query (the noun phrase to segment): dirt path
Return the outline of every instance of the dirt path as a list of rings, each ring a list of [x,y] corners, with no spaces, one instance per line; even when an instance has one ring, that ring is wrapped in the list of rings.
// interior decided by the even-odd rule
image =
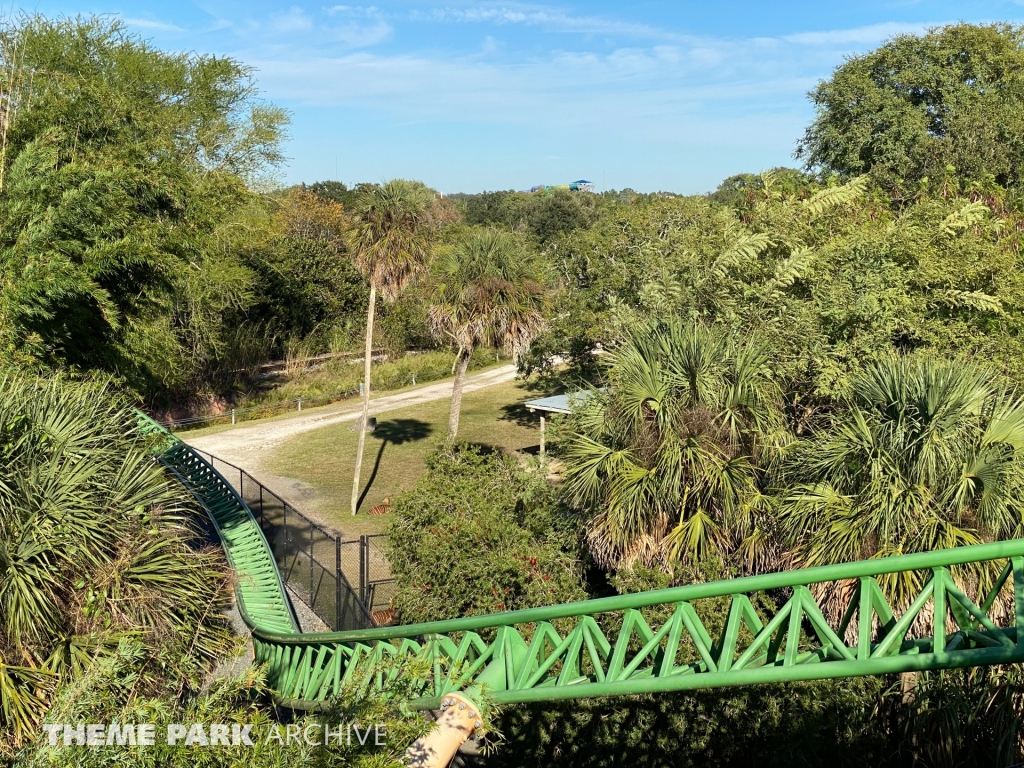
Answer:
[[[288,493],[286,489],[278,489],[258,475],[263,474],[262,457],[286,440],[307,432],[340,423],[357,420],[361,413],[361,402],[299,414],[286,419],[255,423],[208,435],[189,437],[186,432],[182,438],[193,446],[246,469],[273,490]],[[370,414],[374,415],[403,407],[450,398],[452,385],[450,379],[405,392],[373,398],[370,403]],[[493,385],[514,380],[516,373],[515,365],[504,365],[467,377],[464,392],[468,393]]]

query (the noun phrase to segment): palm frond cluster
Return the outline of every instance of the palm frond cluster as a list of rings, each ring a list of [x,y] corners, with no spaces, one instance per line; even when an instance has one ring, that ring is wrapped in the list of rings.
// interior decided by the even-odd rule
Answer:
[[[434,333],[441,339],[450,339],[463,351],[470,352],[479,345],[505,349],[517,360],[526,352],[532,340],[544,323],[543,313],[546,289],[538,277],[543,272],[534,256],[511,234],[495,230],[485,230],[468,238],[435,261],[432,301],[429,310],[429,322]]]
[[[940,549],[1024,536],[1024,460],[1024,401],[982,368],[956,362],[930,359],[895,358],[877,363],[853,381],[842,412],[829,427],[797,447],[779,479],[782,528],[796,564],[814,565]],[[927,574],[910,572],[888,576],[890,593],[901,603],[922,587]],[[977,584],[995,577],[979,567],[961,569],[961,577]]]
[[[673,319],[634,330],[607,358],[606,389],[583,401],[564,426],[561,447],[570,502],[590,516],[588,527],[592,551],[600,565],[616,568],[657,565],[668,571],[713,556],[724,558],[743,573],[826,564],[946,548],[1024,535],[1024,400],[979,365],[925,356],[892,357],[873,364],[851,380],[847,394],[833,403],[830,416],[799,440],[786,428],[783,397],[768,354],[755,341],[735,342],[718,329]],[[886,586],[890,598],[903,605],[920,590],[929,574],[912,572],[891,576]],[[997,575],[979,566],[961,568],[956,577],[975,591]]]
[[[780,390],[772,378],[767,354],[761,346],[736,344],[718,330],[673,321],[634,330],[622,345],[608,356],[607,391],[587,399],[574,415],[563,453],[569,498],[578,506],[597,510],[589,531],[593,551],[600,565],[614,567],[695,562],[709,554],[741,552],[753,564],[766,562],[771,556],[768,507],[761,489],[761,467],[772,462],[784,443]]]
[[[394,179],[384,184],[369,188],[359,197],[356,211],[357,216],[352,228],[351,239],[355,264],[386,301],[394,301],[401,292],[426,266],[431,250],[434,219],[431,213],[435,194],[422,184],[401,179]]]
[[[32,735],[57,685],[79,676],[92,660],[116,651],[122,641],[142,642],[148,651],[139,671],[139,690],[167,683],[158,671],[172,659],[189,658],[198,666],[227,649],[230,638],[217,617],[226,596],[225,572],[219,557],[196,547],[197,535],[187,527],[184,491],[155,462],[143,436],[136,431],[132,408],[107,382],[75,382],[61,377],[40,380],[17,373],[0,376],[0,752]],[[180,668],[179,691],[189,684],[189,670]]]

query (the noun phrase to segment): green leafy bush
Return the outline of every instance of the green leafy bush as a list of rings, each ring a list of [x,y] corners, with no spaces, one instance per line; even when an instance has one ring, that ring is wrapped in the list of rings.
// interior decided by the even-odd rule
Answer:
[[[429,471],[415,487],[394,502],[394,518],[388,530],[388,554],[398,586],[395,606],[399,619],[405,623],[445,619],[561,603],[585,598],[574,528],[560,513],[553,491],[537,472],[527,472],[514,458],[500,453],[486,454],[479,449],[463,444],[434,455],[428,462]]]
[[[874,716],[874,703],[886,684],[879,678],[857,679],[689,692],[622,698],[519,706],[505,711],[501,720],[505,743],[491,765],[521,768],[549,766],[557,754],[557,765],[569,768],[613,768],[630,764],[650,768],[675,768],[712,765],[719,768],[814,766],[879,766],[890,753],[893,740],[885,730],[885,721]]]
[[[45,735],[21,750],[12,768],[107,768],[112,765],[139,768],[275,768],[286,765],[292,768],[400,768],[405,749],[431,726],[421,714],[402,711],[401,704],[421,681],[423,669],[408,667],[389,684],[384,696],[346,689],[319,714],[299,715],[286,722],[269,707],[269,692],[260,669],[251,667],[241,677],[217,679],[207,690],[185,698],[178,696],[170,677],[162,689],[140,691],[136,684],[136,671],[147,653],[136,643],[125,642],[111,656],[92,665],[82,679],[60,691],[47,718],[47,723],[146,723],[155,726],[156,739],[153,746],[63,746],[48,746]],[[194,746],[180,742],[168,745],[165,735],[170,724],[199,725],[224,724],[230,727],[252,726],[247,735],[253,744]],[[356,722],[362,731],[375,730],[361,746],[357,737],[338,740],[338,728]],[[303,738],[288,739],[288,729],[297,727],[313,744],[303,743]],[[331,729],[331,743],[323,746],[324,724]],[[376,744],[376,725],[380,725],[381,744]],[[384,664],[381,669],[390,681],[389,668]]]

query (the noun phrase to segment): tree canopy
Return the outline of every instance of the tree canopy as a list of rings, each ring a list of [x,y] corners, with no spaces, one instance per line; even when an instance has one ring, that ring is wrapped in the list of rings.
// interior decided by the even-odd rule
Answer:
[[[934,189],[949,187],[956,189],[1017,186],[1024,175],[1024,28],[1007,24],[976,25],[958,24],[932,29],[922,35],[900,35],[869,53],[852,57],[809,94],[818,112],[797,150],[809,168],[850,177],[869,172],[900,198],[911,198],[922,186]]]
[[[10,113],[0,149],[4,171],[0,196],[0,346],[6,355],[47,367],[71,366],[115,372],[140,389],[186,392],[224,348],[219,318],[244,308],[251,293],[252,276],[230,250],[240,237],[233,230],[255,200],[247,185],[281,158],[278,148],[286,118],[282,110],[259,103],[249,68],[227,58],[161,52],[128,33],[119,20],[102,17],[50,20],[25,16],[0,31],[6,76],[13,82]]]

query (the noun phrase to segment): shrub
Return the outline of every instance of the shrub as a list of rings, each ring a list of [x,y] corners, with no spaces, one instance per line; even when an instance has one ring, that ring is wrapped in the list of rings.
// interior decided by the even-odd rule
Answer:
[[[428,460],[429,473],[394,503],[395,516],[388,530],[389,557],[398,588],[394,606],[402,623],[430,621],[556,604],[585,598],[575,530],[562,515],[553,491],[538,473],[527,471],[512,457],[499,453],[486,454],[479,448],[461,444],[448,451],[439,452]]]

